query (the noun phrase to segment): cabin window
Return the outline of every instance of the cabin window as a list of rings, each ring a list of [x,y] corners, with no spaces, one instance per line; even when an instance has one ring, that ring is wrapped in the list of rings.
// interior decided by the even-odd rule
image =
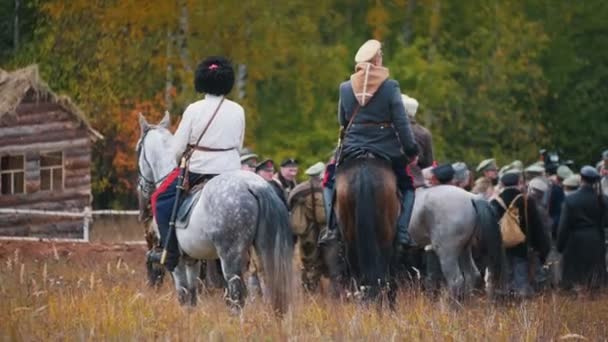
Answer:
[[[21,194],[25,192],[25,159],[23,155],[9,155],[7,156],[2,156],[0,162],[0,191],[2,195]]]
[[[62,190],[64,186],[63,153],[61,151],[57,152],[51,152],[41,153],[40,158],[40,190],[45,191],[51,191]]]

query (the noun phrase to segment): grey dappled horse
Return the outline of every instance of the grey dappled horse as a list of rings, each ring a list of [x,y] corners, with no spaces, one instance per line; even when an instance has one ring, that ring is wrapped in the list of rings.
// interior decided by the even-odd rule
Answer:
[[[458,298],[471,292],[480,280],[480,274],[473,260],[472,249],[475,243],[483,250],[488,268],[486,289],[491,296],[495,287],[502,288],[505,263],[504,250],[497,220],[488,202],[458,187],[447,185],[440,185],[426,189],[421,188],[416,191],[416,197],[409,229],[411,236],[418,246],[423,247],[430,245],[438,256],[442,271],[452,296]]]
[[[189,257],[181,259],[173,274],[175,285],[182,303],[188,298],[193,306],[196,302],[197,279],[200,267],[196,260],[209,260],[220,259],[227,286],[227,300],[230,306],[237,309],[243,307],[246,288],[241,276],[252,245],[261,260],[271,301],[275,310],[285,312],[289,306],[292,275],[292,258],[293,254],[292,237],[288,221],[288,212],[270,185],[259,176],[251,172],[238,170],[219,175],[207,182],[197,203],[193,206],[188,225],[185,229],[177,229],[176,234],[180,249]],[[151,125],[140,115],[141,136],[138,145],[138,165],[140,176],[140,200],[149,201],[153,188],[159,185],[176,166],[176,159],[170,149],[173,136],[168,129],[170,122],[168,112],[158,125]]]

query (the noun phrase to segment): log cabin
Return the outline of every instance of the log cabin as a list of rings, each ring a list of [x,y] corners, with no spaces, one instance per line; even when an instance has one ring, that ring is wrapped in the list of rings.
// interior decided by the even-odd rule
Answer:
[[[10,72],[0,69],[0,208],[31,209],[76,212],[81,212],[92,204],[91,181],[91,147],[96,140],[104,138],[93,129],[82,112],[68,97],[55,94],[44,81],[40,79],[37,65],[31,66]],[[0,214],[0,236],[14,236],[82,238],[83,219],[66,217],[17,214]]]

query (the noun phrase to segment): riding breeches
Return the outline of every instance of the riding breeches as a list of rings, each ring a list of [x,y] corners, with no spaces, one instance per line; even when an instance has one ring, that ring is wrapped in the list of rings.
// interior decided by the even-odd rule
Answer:
[[[168,235],[171,216],[176,194],[178,178],[171,179],[167,179],[168,184],[161,184],[162,191],[154,196],[156,196],[154,212],[160,235],[160,240],[161,246],[165,246]],[[174,238],[170,239],[167,251],[169,255],[178,256],[179,254],[177,239]],[[196,184],[203,178],[208,176],[190,172],[188,175],[188,180],[189,184]]]

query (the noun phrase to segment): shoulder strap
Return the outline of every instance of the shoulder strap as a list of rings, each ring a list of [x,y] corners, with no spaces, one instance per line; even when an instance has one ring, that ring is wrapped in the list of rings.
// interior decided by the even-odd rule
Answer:
[[[522,197],[524,196],[520,193],[521,194],[516,195],[516,197],[510,202],[509,207],[510,208],[514,206],[516,201],[521,197]]]
[[[348,131],[354,122],[354,120],[360,109],[360,105],[357,101],[357,103],[354,110],[353,109],[353,113],[345,129],[345,133]]]
[[[214,120],[217,114],[225,99],[225,97],[222,97],[219,103],[208,122],[200,135],[197,140],[194,146],[197,146],[207,131],[211,124]]]
[[[501,195],[496,195],[494,198],[502,208],[506,211],[508,209],[504,201],[500,196]]]

